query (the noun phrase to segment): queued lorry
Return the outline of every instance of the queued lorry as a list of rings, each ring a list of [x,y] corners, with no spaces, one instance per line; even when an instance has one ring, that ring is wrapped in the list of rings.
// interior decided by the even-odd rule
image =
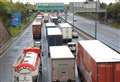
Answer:
[[[48,13],[44,13],[44,23],[48,23],[49,21],[49,14]]]
[[[62,45],[63,43],[62,39],[63,41],[62,37],[62,33],[60,29],[61,28],[55,27],[57,28],[47,28],[47,38],[48,44],[49,46],[53,46]]]
[[[51,22],[47,23],[45,23],[45,27],[48,28],[55,28],[56,27],[55,23]]]
[[[81,77],[80,77],[82,81],[83,82],[120,82],[120,54],[109,48],[109,47],[97,40],[88,40],[84,41],[79,41],[77,45],[77,66],[79,71],[79,75],[81,75]]]
[[[52,82],[75,82],[75,59],[72,53],[68,47],[69,46],[62,45],[64,46],[51,46],[49,47],[50,51],[50,55],[51,67],[51,74],[52,78],[51,76]]]
[[[51,22],[55,23],[57,26],[58,22],[58,17],[56,16],[52,16],[51,14],[50,18]]]
[[[23,50],[23,54],[21,55],[13,66],[13,72],[14,78],[14,82],[37,82],[37,79],[39,74],[42,69],[40,69],[41,67],[40,68],[41,64],[41,54],[40,56],[41,52],[40,54],[40,48],[36,48],[34,47],[32,48],[26,48]]]
[[[60,23],[59,26],[62,32],[63,36],[63,42],[66,42],[64,43],[69,42],[72,40],[72,26],[70,24],[66,23]]]
[[[37,21],[36,19],[32,24],[32,29],[33,39],[36,40],[40,40],[41,38],[41,32],[42,24],[42,20]]]

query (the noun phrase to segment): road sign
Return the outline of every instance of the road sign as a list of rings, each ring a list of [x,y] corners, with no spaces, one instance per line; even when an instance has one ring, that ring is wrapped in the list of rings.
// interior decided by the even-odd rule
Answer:
[[[19,26],[21,23],[21,13],[19,12],[15,12],[17,13],[13,13],[11,17],[11,25],[17,27],[15,26]]]

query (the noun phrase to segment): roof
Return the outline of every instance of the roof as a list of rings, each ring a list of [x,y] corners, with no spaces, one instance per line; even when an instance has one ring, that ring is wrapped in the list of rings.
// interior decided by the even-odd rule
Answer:
[[[109,47],[97,40],[88,40],[84,41],[79,41],[80,44],[89,54],[96,62],[120,62],[120,54],[109,48]]]
[[[46,23],[46,27],[52,27],[53,25],[53,27],[57,26],[53,23]]]
[[[58,19],[58,17],[56,16],[50,16],[51,19]]]
[[[30,70],[31,71],[35,71],[36,67],[37,57],[36,53],[32,52],[28,52],[27,54],[26,52],[26,55],[21,63],[16,66],[16,71],[19,72],[22,68],[26,68]]]
[[[61,28],[47,28],[48,35],[62,35],[62,33],[60,29]]]
[[[60,23],[59,26],[62,27],[72,27],[70,24],[66,23]]]
[[[36,21],[33,22],[32,25],[41,25],[41,22],[36,20]]]
[[[68,47],[69,46],[50,46],[50,54],[52,59],[65,59],[74,58],[74,57],[72,53]]]
[[[64,3],[40,3],[37,5],[42,6],[64,6]]]
[[[38,19],[42,19],[42,15],[39,15],[35,18]]]

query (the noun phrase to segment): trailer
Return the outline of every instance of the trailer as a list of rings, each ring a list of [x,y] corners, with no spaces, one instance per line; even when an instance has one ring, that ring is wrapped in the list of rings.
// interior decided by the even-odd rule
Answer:
[[[38,48],[27,48],[25,49],[24,49],[23,53],[16,62],[13,66],[14,81],[15,82],[36,82],[37,80],[40,69],[39,70],[40,66],[39,68],[41,62],[40,53],[40,49]]]
[[[38,12],[37,15],[37,17],[41,17],[44,18],[44,14],[42,12]]]
[[[58,17],[56,16],[52,16],[51,14],[50,18],[51,22],[55,23],[57,26],[58,22]]]
[[[82,82],[120,82],[120,54],[119,54],[113,50],[109,48],[109,47],[97,40],[87,40],[85,41],[79,41],[77,45],[77,64],[79,72],[79,73],[81,76]]]
[[[36,20],[36,21],[40,22],[38,21],[42,21],[43,17],[39,15],[37,15]]]
[[[72,53],[68,47],[69,46],[51,46],[49,47],[50,49],[50,53],[51,61],[50,59],[51,63],[51,70],[52,82],[75,82],[75,59]]]
[[[44,16],[44,23],[48,23],[49,22],[49,18],[48,13],[45,13]]]
[[[56,27],[55,23],[50,22],[45,24],[46,28],[55,28]]]
[[[58,27],[54,28],[47,28],[47,36],[48,44],[49,46],[53,46],[62,45],[63,41],[62,43],[62,33],[60,29],[61,28],[56,28]]]
[[[72,39],[72,26],[70,24],[66,23],[60,23],[59,26],[61,28],[63,36],[63,41],[66,42],[70,42]]]
[[[35,20],[32,24],[32,29],[33,39],[36,40],[40,40],[41,38],[41,31],[42,25],[42,21],[37,21]]]

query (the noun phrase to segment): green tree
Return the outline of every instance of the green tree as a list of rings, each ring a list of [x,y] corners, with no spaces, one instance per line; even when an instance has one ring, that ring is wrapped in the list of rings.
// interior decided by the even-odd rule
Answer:
[[[108,17],[109,19],[113,19],[114,22],[116,22],[120,23],[120,2],[117,3],[111,4],[110,4],[107,9],[108,13]]]
[[[7,27],[9,27],[10,23],[11,14],[15,12],[20,12],[22,15],[23,20],[24,18],[23,22],[25,19],[25,22],[27,18],[30,14],[29,11],[32,10],[30,9],[34,7],[30,4],[29,3],[25,4],[19,2],[15,3],[12,3],[7,0],[0,0],[0,18],[3,22],[4,20],[4,25]]]
[[[107,8],[107,4],[102,2],[100,5],[100,8],[105,9]]]
[[[6,23],[3,25],[8,26],[10,21],[8,20],[10,17],[10,13],[13,12],[13,5],[9,2],[6,0],[0,0],[0,19]]]

